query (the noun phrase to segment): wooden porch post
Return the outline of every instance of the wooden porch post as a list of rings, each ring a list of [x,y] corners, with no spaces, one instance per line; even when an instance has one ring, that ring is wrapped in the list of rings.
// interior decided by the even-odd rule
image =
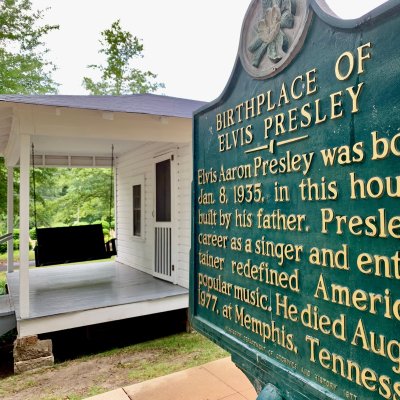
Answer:
[[[13,205],[14,197],[14,188],[13,167],[8,167],[7,170],[7,233],[13,233],[14,227],[14,203]],[[7,272],[13,272],[14,268],[13,246],[14,242],[12,240],[7,243]]]
[[[20,259],[19,280],[20,312],[21,318],[27,318],[29,315],[29,210],[30,166],[30,135],[21,135],[20,138]]]

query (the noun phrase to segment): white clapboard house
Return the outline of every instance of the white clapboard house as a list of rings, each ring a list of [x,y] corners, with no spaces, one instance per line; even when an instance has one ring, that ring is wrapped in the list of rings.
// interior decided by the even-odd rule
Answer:
[[[15,269],[11,250],[8,254],[8,271],[7,276],[9,295],[0,297],[0,316],[12,318],[14,311],[19,337],[22,337],[184,308],[188,308],[189,258],[191,227],[192,130],[192,113],[205,103],[159,95],[144,94],[124,96],[0,96],[0,156],[4,157],[8,172],[8,233],[13,230],[13,168],[20,168],[19,196],[20,266]],[[117,255],[113,261],[83,265],[68,264],[52,267],[29,267],[29,209],[30,199],[29,180],[32,173],[32,159],[36,167],[114,167],[114,184]],[[80,237],[84,243],[90,238]],[[56,245],[68,246],[69,242]]]

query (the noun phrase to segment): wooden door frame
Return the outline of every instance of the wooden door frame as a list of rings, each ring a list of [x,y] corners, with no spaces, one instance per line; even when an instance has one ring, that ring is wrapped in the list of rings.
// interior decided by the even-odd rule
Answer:
[[[154,178],[153,191],[154,195],[153,202],[153,237],[152,266],[153,276],[165,280],[169,281],[175,284],[177,283],[177,260],[178,256],[177,251],[177,223],[176,219],[177,215],[176,209],[177,199],[177,180],[176,157],[175,151],[171,150],[160,155],[154,156],[153,161],[153,174]],[[156,171],[156,164],[160,162],[170,160],[171,186],[171,222],[162,223],[164,222],[157,223],[156,218],[156,196],[157,192]],[[172,268],[171,275],[171,279],[168,279],[167,276],[155,272],[155,249],[156,243],[155,230],[156,226],[164,226],[170,226],[171,230],[171,262]]]

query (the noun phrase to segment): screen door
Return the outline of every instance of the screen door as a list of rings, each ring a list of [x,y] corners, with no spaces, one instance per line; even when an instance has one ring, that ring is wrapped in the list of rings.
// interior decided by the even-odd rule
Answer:
[[[174,213],[174,204],[173,181],[174,173],[173,164],[174,156],[171,154],[156,158],[155,169],[155,230],[154,269],[154,276],[173,282],[175,277],[175,250],[174,223],[173,219]]]

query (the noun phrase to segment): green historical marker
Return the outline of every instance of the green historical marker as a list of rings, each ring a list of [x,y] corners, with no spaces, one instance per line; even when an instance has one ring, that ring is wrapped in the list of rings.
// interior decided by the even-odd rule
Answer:
[[[322,0],[253,0],[243,22],[238,58],[226,89],[218,99],[199,110],[194,116],[193,228],[191,282],[191,314],[194,327],[230,352],[233,360],[247,375],[259,393],[259,399],[391,399],[400,400],[400,50],[400,0],[389,1],[361,19],[347,21],[336,18]]]

